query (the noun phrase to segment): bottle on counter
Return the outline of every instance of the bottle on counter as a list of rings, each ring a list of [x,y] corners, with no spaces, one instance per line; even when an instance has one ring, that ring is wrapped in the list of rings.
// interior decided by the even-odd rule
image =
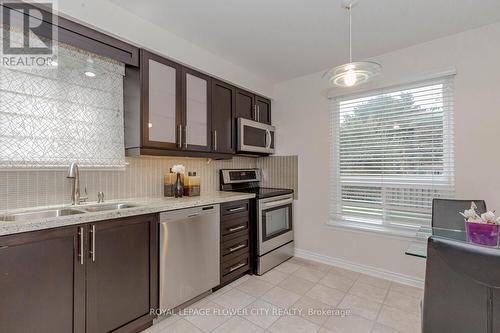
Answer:
[[[164,176],[164,196],[167,197],[172,197],[174,196],[174,192],[176,179],[176,174],[172,172],[172,171],[171,167],[168,173]]]
[[[187,196],[199,196],[201,187],[200,186],[200,177],[196,175],[196,172],[188,172],[188,175],[184,177],[184,195]]]

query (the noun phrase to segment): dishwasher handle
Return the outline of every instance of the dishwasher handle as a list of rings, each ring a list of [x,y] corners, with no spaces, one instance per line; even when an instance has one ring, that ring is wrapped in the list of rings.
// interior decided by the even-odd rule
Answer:
[[[160,215],[160,223],[163,223],[176,220],[183,219],[189,219],[202,216],[214,214],[219,214],[219,205],[209,205],[205,206],[182,209],[173,211],[161,212]]]

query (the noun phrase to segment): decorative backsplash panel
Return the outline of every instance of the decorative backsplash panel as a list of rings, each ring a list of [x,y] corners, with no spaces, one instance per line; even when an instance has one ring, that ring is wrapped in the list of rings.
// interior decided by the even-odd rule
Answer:
[[[202,192],[208,192],[218,190],[219,186],[219,168],[249,168],[262,167],[264,176],[263,183],[268,186],[293,187],[297,193],[296,180],[297,160],[296,156],[284,157],[274,156],[267,158],[259,158],[235,157],[231,160],[212,161],[208,164],[206,159],[199,159],[168,157],[131,157],[125,158],[128,164],[125,170],[109,170],[101,171],[85,169],[80,169],[82,192],[85,185],[87,190],[90,201],[97,201],[97,191],[104,191],[106,200],[144,197],[163,197],[163,177],[170,167],[180,163],[186,166],[187,171],[196,171],[201,178]],[[71,181],[66,178],[67,170],[26,170],[0,171],[0,210],[9,210],[27,207],[70,204]]]
[[[262,185],[266,187],[287,188],[294,189],[294,198],[298,200],[298,156],[295,155],[291,156],[274,156],[264,157],[257,159],[257,167],[262,169],[263,178]]]

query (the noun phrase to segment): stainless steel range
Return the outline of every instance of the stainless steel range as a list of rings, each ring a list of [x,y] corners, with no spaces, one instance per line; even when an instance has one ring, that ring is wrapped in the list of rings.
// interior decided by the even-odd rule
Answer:
[[[293,236],[293,189],[266,188],[260,186],[261,176],[261,169],[222,169],[220,172],[220,182],[221,190],[226,191],[233,191],[251,193],[255,193],[256,197],[255,210],[255,235],[254,240],[255,273],[261,275],[267,271],[293,256],[294,247]]]

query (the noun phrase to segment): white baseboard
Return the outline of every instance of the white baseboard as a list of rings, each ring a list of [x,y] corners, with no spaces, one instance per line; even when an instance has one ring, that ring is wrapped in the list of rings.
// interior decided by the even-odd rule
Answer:
[[[295,248],[295,256],[301,258],[319,262],[333,266],[358,272],[380,278],[423,289],[424,285],[424,280],[415,277],[402,274],[366,265],[361,264],[338,258],[335,258],[319,254],[309,251]]]

